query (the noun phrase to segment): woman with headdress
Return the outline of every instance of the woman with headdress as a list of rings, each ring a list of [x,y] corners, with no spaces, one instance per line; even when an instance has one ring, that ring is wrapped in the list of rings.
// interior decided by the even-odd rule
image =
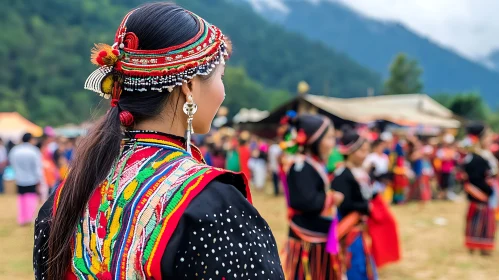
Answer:
[[[338,229],[338,233],[341,238],[341,242],[343,253],[343,261],[348,279],[362,280],[365,279],[377,279],[376,267],[371,255],[369,245],[370,237],[367,230],[366,225],[367,220],[371,212],[370,200],[372,197],[373,190],[370,184],[370,177],[362,165],[369,151],[369,143],[355,131],[351,130],[344,133],[343,137],[340,141],[340,149],[345,157],[345,162],[344,166],[336,171],[335,177],[331,185],[332,190],[340,192],[344,195],[344,199],[338,208],[338,214],[341,225]]]
[[[332,279],[342,279],[338,255],[339,251],[339,244],[336,236],[335,205],[341,203],[342,195],[335,192],[329,191],[329,182],[325,163],[335,144],[334,129],[329,119],[320,115],[303,115],[296,117],[292,114],[287,114],[289,123],[285,132],[284,141],[281,146],[285,152],[292,154],[288,159],[290,163],[286,169],[287,176],[285,186],[287,195],[288,205],[290,209],[289,221],[290,225],[288,240],[284,249],[283,266],[286,278],[291,280],[300,279],[315,279],[319,280]]]
[[[473,123],[467,127],[467,131],[468,135],[465,140],[467,142],[468,152],[462,163],[466,179],[464,184],[464,188],[467,194],[469,205],[466,221],[466,232],[465,244],[472,254],[476,250],[480,250],[483,255],[488,255],[494,250],[494,240],[496,227],[494,215],[494,210],[492,205],[496,203],[494,195],[494,184],[492,178],[496,176],[493,166],[489,162],[484,156],[484,149],[487,149],[482,145],[487,143],[487,139],[490,135],[487,129],[483,124],[477,123]]]
[[[225,94],[222,80],[225,60],[231,51],[230,42],[219,29],[189,11],[170,3],[155,3],[142,6],[129,12],[121,23],[112,46],[99,44],[93,52],[92,61],[100,66],[88,79],[85,86],[111,99],[111,108],[79,145],[67,179],[40,211],[35,227],[34,264],[36,279],[232,279],[238,278],[265,279],[284,279],[273,235],[268,225],[251,204],[251,196],[244,176],[206,165],[198,148],[190,144],[192,132],[207,133]]]

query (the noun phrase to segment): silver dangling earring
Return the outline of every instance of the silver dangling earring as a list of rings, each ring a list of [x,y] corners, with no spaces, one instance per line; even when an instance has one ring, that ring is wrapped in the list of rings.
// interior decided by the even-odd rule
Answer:
[[[191,141],[191,136],[194,132],[192,124],[194,115],[197,111],[197,104],[195,104],[193,100],[192,95],[188,95],[186,102],[184,104],[183,109],[184,113],[188,116],[187,123],[186,136],[185,134],[186,142],[186,149],[188,153],[192,155],[191,146],[190,147]]]

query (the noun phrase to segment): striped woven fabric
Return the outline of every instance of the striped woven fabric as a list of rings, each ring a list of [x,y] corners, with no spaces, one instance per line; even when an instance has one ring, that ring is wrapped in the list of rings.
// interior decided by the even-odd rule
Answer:
[[[121,157],[110,172],[108,177],[96,190],[89,201],[75,233],[73,245],[72,271],[67,279],[161,279],[160,261],[167,244],[188,204],[211,180],[227,172],[225,170],[213,168],[204,164],[200,155],[192,157],[174,140],[151,133],[143,133],[132,139],[126,139]],[[60,192],[64,188],[59,188],[55,201],[54,209],[56,209]]]
[[[490,208],[486,203],[482,203],[470,202],[466,222],[466,231],[465,244],[467,248],[471,249],[490,250],[494,250],[494,240],[496,228],[494,213],[494,209]]]

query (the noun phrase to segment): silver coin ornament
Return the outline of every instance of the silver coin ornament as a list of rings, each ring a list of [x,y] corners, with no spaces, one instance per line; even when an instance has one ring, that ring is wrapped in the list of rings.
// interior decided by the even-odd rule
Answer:
[[[184,103],[183,110],[186,115],[190,116],[194,115],[197,111],[198,107],[197,108],[197,104],[194,103],[191,96],[189,96],[187,101],[188,102]]]

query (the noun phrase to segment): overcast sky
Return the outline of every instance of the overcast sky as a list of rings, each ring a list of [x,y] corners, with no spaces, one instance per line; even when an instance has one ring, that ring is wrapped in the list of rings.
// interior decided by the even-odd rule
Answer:
[[[325,1],[339,1],[368,16],[380,19],[396,20],[403,23],[413,30],[441,44],[453,49],[466,56],[473,58],[486,56],[493,49],[499,49],[499,0],[307,0],[312,2]],[[258,1],[271,2],[278,6],[284,0],[249,0]],[[291,1],[306,1],[304,0],[287,0]]]

